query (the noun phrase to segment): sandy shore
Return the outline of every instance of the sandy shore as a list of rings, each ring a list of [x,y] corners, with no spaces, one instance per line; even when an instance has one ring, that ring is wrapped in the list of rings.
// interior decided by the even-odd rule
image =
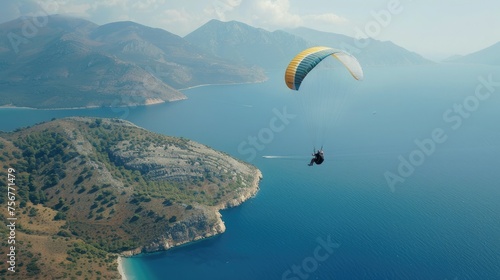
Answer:
[[[75,107],[71,107],[51,108],[44,108],[26,107],[22,106],[18,107],[19,106],[6,105],[2,105],[1,107],[0,105],[0,109],[20,109],[39,110],[75,110],[90,109],[99,108],[102,106],[93,106]]]
[[[118,267],[117,268],[122,280],[127,280],[126,274],[124,272],[123,265],[123,261],[121,256],[118,256],[117,260],[118,264]]]
[[[115,106],[107,106],[97,105],[78,107],[69,107],[47,108],[38,108],[30,107],[6,105],[0,105],[0,109],[18,109],[41,110],[48,110],[46,111],[55,110],[82,110],[86,109],[105,108],[119,108],[130,107],[145,106],[161,104],[163,103],[179,101],[187,99],[187,97],[183,96],[185,97],[174,98],[170,100],[164,100],[157,98],[149,98],[145,100],[145,103],[141,104],[130,104]]]

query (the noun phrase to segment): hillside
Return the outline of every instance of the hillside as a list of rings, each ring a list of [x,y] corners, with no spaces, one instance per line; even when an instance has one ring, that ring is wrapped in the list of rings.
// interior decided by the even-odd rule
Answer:
[[[187,98],[176,89],[210,83],[237,83],[263,81],[265,77],[261,70],[248,68],[206,53],[179,37],[164,30],[153,28],[130,22],[119,22],[100,26],[82,19],[58,15],[48,16],[46,24],[36,30],[35,35],[24,36],[26,19],[20,19],[0,24],[0,74],[2,78],[0,82],[0,106],[22,106],[38,108],[57,108],[103,106],[120,106],[148,104],[178,100]]]
[[[260,28],[256,28],[240,22],[234,21],[224,22],[217,20],[211,20],[194,31],[184,37],[188,41],[194,45],[214,55],[250,65],[255,65],[269,69],[286,67],[290,59],[301,50],[309,46],[307,42],[303,39],[283,31],[278,31],[270,32]]]
[[[117,277],[116,261],[117,253],[127,255],[164,250],[177,245],[222,233],[225,229],[218,210],[237,205],[256,194],[261,173],[254,167],[208,147],[186,139],[169,137],[147,131],[123,120],[113,119],[81,118],[76,117],[52,121],[14,132],[0,134],[1,160],[5,167],[15,169],[16,223],[17,255],[24,256],[18,259],[16,275],[22,279],[37,277],[41,279],[64,278],[113,279]],[[3,245],[1,253],[6,255],[8,230],[4,227],[1,231]],[[0,264],[0,275],[8,275],[7,262]],[[7,196],[1,196],[0,203],[7,205]],[[2,178],[7,178],[7,168],[1,171]],[[3,179],[0,183],[6,189],[7,182]],[[6,221],[6,211],[1,214]]]
[[[473,53],[464,56],[460,56],[452,57],[446,60],[446,62],[459,63],[485,64],[488,65],[500,65],[500,42],[498,42],[491,46]]]
[[[116,22],[100,26],[88,35],[93,40],[102,44],[97,48],[103,52],[115,54],[119,59],[133,63],[145,69],[150,69],[158,79],[176,88],[181,88],[203,84],[218,83],[238,83],[262,81],[265,77],[261,69],[245,67],[232,60],[222,59],[205,52],[178,36],[162,29],[148,27],[132,22]]]

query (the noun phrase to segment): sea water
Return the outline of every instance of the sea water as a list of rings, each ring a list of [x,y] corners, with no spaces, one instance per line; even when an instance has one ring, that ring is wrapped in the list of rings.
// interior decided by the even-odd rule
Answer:
[[[0,129],[9,130],[58,117],[77,115],[123,118],[149,130],[164,134],[187,137],[228,153],[258,167],[263,173],[259,194],[238,207],[221,212],[228,230],[219,236],[164,252],[123,259],[128,279],[452,279],[500,279],[500,158],[500,132],[498,128],[500,97],[500,69],[496,67],[461,65],[430,65],[410,67],[375,67],[366,69],[365,78],[346,101],[341,115],[328,129],[324,143],[326,161],[320,166],[307,167],[312,147],[305,111],[315,108],[301,106],[284,84],[281,71],[270,71],[268,81],[258,84],[210,86],[186,90],[187,100],[172,103],[141,107],[105,108],[78,110],[54,110],[2,109]]]

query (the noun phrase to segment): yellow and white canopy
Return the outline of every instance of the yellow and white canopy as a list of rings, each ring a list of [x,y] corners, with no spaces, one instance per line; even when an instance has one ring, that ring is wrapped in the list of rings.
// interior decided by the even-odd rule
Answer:
[[[287,68],[285,74],[285,82],[288,87],[293,90],[298,90],[302,82],[309,72],[325,58],[331,55],[340,61],[357,81],[363,79],[363,71],[357,59],[348,53],[337,49],[319,46],[315,47],[309,48],[301,52],[291,60]]]

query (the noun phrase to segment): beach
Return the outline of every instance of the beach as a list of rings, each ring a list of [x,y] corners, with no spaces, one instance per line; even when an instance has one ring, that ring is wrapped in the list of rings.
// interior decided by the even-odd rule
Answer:
[[[118,256],[117,261],[118,265],[117,269],[120,275],[121,275],[121,279],[123,280],[127,280],[126,274],[125,274],[123,266],[123,261],[121,256]]]

